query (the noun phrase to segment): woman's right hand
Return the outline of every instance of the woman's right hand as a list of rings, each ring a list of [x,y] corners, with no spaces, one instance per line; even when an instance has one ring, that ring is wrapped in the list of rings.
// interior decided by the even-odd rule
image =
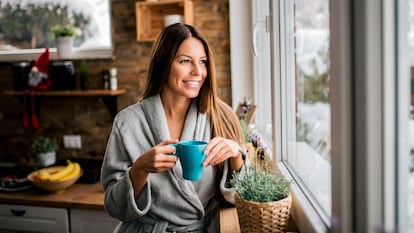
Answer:
[[[177,160],[177,156],[171,156],[171,154],[175,152],[175,147],[168,144],[178,143],[178,140],[166,140],[148,150],[137,159],[132,166],[129,172],[129,175],[134,188],[134,194],[137,198],[141,192],[146,184],[149,173],[157,173],[165,171],[170,169],[175,166]]]
[[[178,143],[178,140],[167,140],[155,146],[150,149],[140,156],[134,163],[131,169],[138,171],[144,172],[148,174],[151,173],[157,173],[165,171],[170,169],[175,166],[177,160],[177,156],[171,156],[171,154],[175,152],[175,147],[168,144]]]

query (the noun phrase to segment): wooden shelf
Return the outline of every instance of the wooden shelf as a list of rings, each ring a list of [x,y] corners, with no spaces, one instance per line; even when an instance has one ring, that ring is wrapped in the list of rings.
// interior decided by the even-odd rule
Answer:
[[[136,16],[137,38],[138,41],[149,42],[155,41],[158,35],[164,27],[163,16],[171,14],[178,14],[182,15],[186,24],[193,25],[193,0],[163,0],[156,2],[136,2]]]
[[[72,90],[52,91],[39,91],[35,93],[35,95],[42,96],[116,96],[121,95],[126,93],[126,91],[124,90],[113,90],[115,91],[109,90],[100,90],[96,89],[98,90]],[[21,91],[5,91],[4,94],[7,95],[23,95],[27,92]]]
[[[113,90],[115,91],[109,90],[70,90],[48,91],[39,91],[34,94],[37,96],[51,96],[72,97],[100,97],[106,107],[110,113],[113,118],[118,113],[117,102],[117,96],[125,94],[126,90],[121,89],[119,90]],[[5,91],[4,94],[7,95],[22,96],[28,93],[24,91]]]

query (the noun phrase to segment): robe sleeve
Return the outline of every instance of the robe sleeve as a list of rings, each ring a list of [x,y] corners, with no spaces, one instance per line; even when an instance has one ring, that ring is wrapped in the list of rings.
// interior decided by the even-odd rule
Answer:
[[[108,141],[101,171],[101,180],[105,194],[104,205],[107,212],[113,217],[123,221],[129,221],[145,215],[148,211],[151,203],[150,182],[148,181],[138,199],[134,199],[134,190],[129,175],[129,170],[132,164],[131,157],[127,152],[125,145],[125,141],[119,132],[119,128],[114,120],[114,125]]]
[[[229,160],[227,160],[224,162],[223,173],[220,182],[220,191],[226,201],[232,204],[235,204],[235,191],[231,186],[229,183],[230,179],[232,175],[232,172],[230,168],[230,164]]]
[[[235,197],[236,191],[231,187],[230,183],[230,179],[231,179],[233,175],[233,171],[231,168],[230,161],[226,160],[224,164],[222,177],[221,178],[219,188],[220,186],[220,191],[226,201],[232,204],[235,204]],[[242,167],[239,172],[243,172],[244,168],[250,166],[250,162],[249,159],[246,159],[242,166]]]

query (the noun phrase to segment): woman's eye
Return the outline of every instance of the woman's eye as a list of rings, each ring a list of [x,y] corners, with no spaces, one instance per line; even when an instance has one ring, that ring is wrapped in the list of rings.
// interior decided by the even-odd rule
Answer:
[[[207,60],[200,60],[200,64],[207,64]]]
[[[182,63],[190,63],[190,60],[188,59],[183,59],[178,62]]]

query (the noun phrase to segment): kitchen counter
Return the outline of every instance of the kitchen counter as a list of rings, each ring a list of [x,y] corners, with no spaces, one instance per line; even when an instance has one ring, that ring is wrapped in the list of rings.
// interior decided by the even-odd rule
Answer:
[[[104,193],[100,183],[96,183],[94,184],[75,184],[67,190],[55,193],[44,191],[36,187],[33,187],[25,191],[13,192],[8,192],[0,191],[0,204],[11,204],[24,205],[48,207],[82,209],[104,211],[103,201],[104,203]],[[220,233],[235,233],[240,232],[236,209],[233,207],[228,207],[220,209]]]
[[[33,187],[25,191],[13,192],[8,192],[0,191],[0,204],[13,204],[37,206],[63,208],[70,208],[94,210],[99,210],[104,211],[103,200],[104,202],[104,194],[100,183],[93,184],[75,184],[66,190],[55,193],[44,191],[36,187]]]

